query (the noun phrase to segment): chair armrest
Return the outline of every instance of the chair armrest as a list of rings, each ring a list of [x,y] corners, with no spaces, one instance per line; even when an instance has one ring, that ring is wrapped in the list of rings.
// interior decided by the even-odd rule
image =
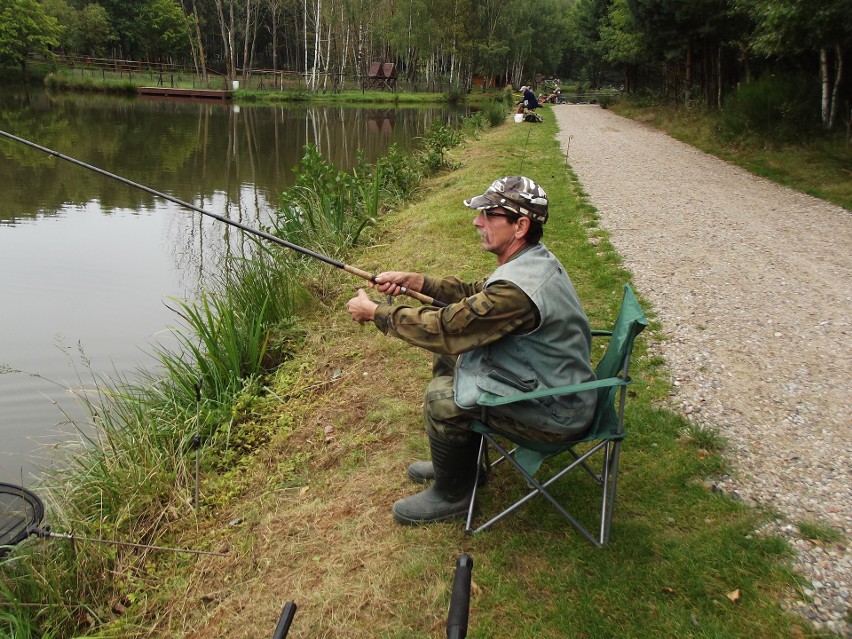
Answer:
[[[599,336],[612,336],[612,331],[608,330],[601,330],[597,329],[599,330],[592,330],[590,334],[594,337]]]
[[[585,391],[616,386],[625,386],[633,382],[630,378],[624,379],[616,377],[576,384],[504,396],[500,396],[485,392],[480,397],[477,402],[480,406],[497,406],[509,404],[519,401],[528,400],[551,396],[573,394]]]

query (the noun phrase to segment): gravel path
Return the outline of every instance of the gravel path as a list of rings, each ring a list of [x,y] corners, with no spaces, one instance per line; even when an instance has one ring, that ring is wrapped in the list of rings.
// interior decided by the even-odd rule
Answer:
[[[852,578],[852,510],[850,418],[850,381],[852,377],[852,215],[850,211],[776,185],[647,127],[595,106],[563,105],[552,108],[560,128],[559,139],[568,159],[640,290],[651,301],[669,339],[660,348],[671,367],[677,392],[672,405],[698,424],[715,428],[729,442],[725,452],[733,473],[714,482],[712,488],[781,513],[768,528],[788,538],[797,551],[796,567],[812,584],[783,604],[810,619],[818,627],[852,638],[849,609]],[[802,539],[797,523],[819,523],[841,532],[845,540],[830,545]]]

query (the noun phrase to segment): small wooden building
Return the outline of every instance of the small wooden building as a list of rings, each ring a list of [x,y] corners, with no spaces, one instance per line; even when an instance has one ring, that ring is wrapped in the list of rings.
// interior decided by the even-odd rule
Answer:
[[[478,75],[474,75],[471,84],[472,88],[479,89],[492,89],[506,84],[500,76],[494,76],[486,77]]]
[[[374,61],[371,65],[367,75],[367,88],[376,88],[396,90],[397,72],[395,64],[388,62],[383,63]]]

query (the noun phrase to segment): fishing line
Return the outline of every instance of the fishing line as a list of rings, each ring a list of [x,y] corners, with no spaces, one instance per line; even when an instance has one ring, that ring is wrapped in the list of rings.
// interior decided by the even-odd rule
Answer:
[[[527,150],[529,140],[532,130],[531,125],[528,129],[528,133],[523,152],[519,174],[523,176],[523,166],[525,161]]]
[[[15,141],[52,156],[95,172],[99,174],[138,189],[239,229],[247,233],[257,236],[328,264],[370,282],[375,282],[375,275],[368,272],[292,243],[266,232],[256,229],[224,216],[208,211],[188,202],[146,186],[54,150],[35,143],[2,130],[0,130],[0,136]],[[412,291],[405,287],[399,287],[402,293],[419,301],[424,304],[441,307],[448,305],[418,292]]]

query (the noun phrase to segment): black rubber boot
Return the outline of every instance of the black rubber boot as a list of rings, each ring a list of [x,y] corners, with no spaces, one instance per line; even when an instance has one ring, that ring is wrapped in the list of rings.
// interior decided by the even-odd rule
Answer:
[[[407,472],[408,476],[414,483],[421,484],[425,484],[435,479],[435,475],[433,463],[430,461],[415,461],[408,466]]]
[[[418,525],[466,517],[475,476],[476,460],[479,444],[479,437],[472,437],[470,441],[461,445],[455,445],[430,435],[430,445],[435,478],[434,483],[424,491],[396,502],[393,507],[393,516],[400,523],[406,525]]]
[[[435,479],[434,467],[431,461],[420,460],[411,463],[408,467],[407,472],[408,477],[415,483],[420,484],[426,484]],[[487,484],[488,474],[488,470],[487,465],[483,463],[479,481],[480,486]]]

